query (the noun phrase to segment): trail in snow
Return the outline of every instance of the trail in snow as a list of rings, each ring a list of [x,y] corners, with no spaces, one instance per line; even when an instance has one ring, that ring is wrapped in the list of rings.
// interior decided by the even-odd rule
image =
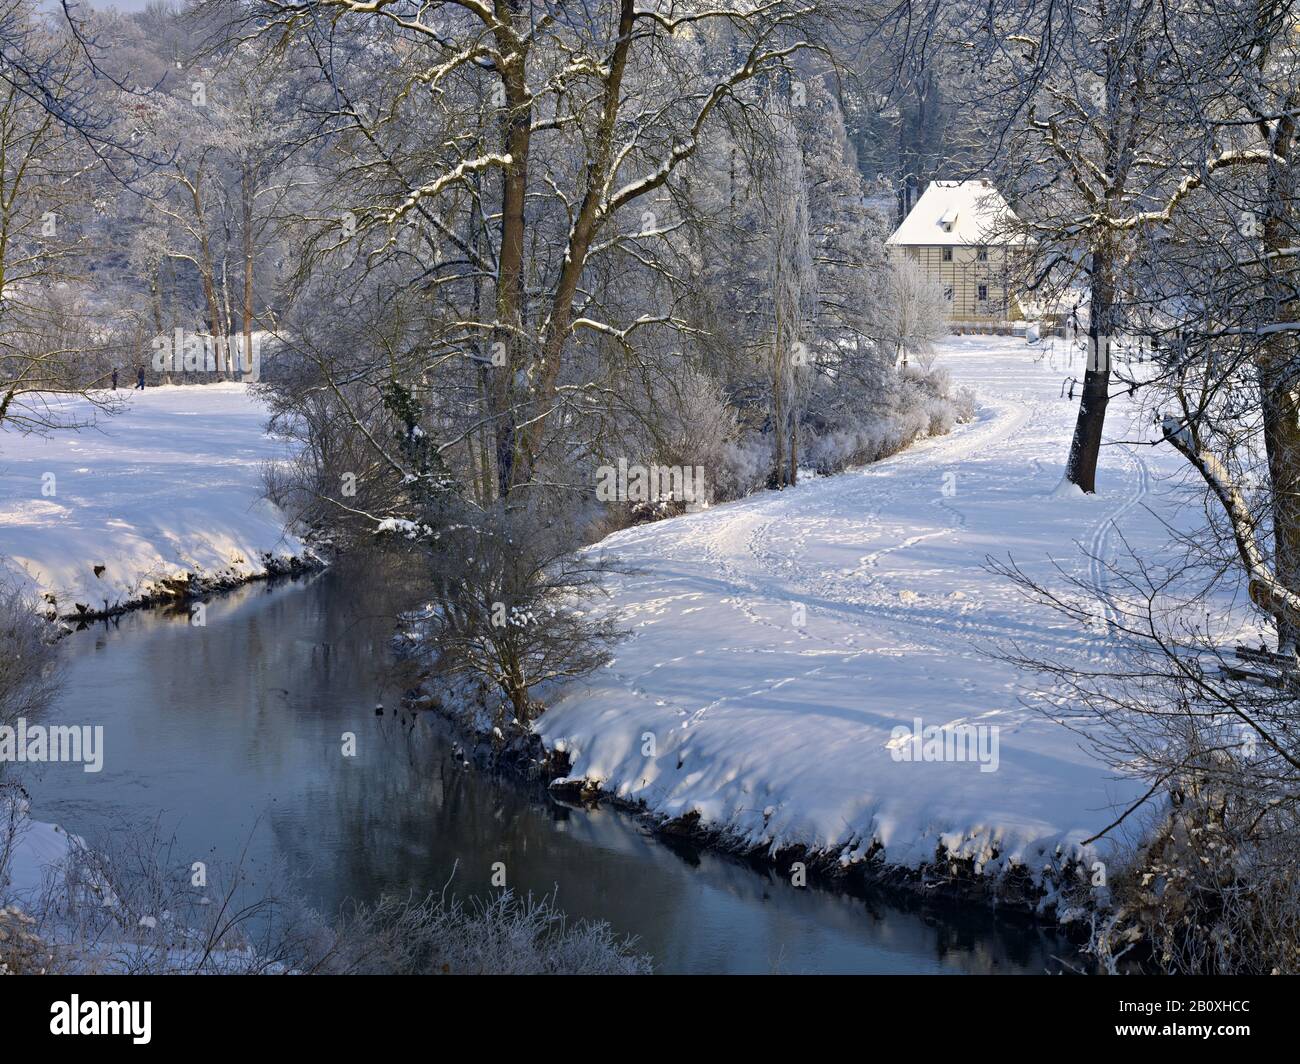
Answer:
[[[1026,710],[1019,700],[1025,678],[989,652],[1011,642],[1034,654],[1104,653],[1104,641],[1032,606],[984,565],[988,556],[1007,557],[1052,587],[1063,583],[1059,570],[1102,582],[1120,530],[1133,546],[1164,544],[1166,532],[1140,502],[1158,509],[1164,501],[1147,460],[1130,446],[1104,448],[1097,498],[1055,496],[1077,404],[1059,396],[1070,353],[1043,358],[1017,338],[953,338],[940,360],[981,399],[978,421],[869,467],[617,534],[604,545],[639,571],[614,582],[615,603],[633,631],[609,669],[555,693],[537,728],[549,746],[563,741],[577,774],[667,816],[697,811],[705,822],[752,842],[774,846],[801,843],[856,859],[877,839],[891,862],[915,865],[931,858],[939,845],[998,868],[1014,858],[1038,870],[1061,846],[1068,851],[1112,819],[1112,810],[1135,795],[1079,747],[1078,737]],[[983,772],[974,762],[895,761],[890,734],[918,717],[927,725],[975,724],[997,728],[998,770]],[[1120,399],[1110,404],[1110,437],[1133,439],[1132,408]],[[1157,451],[1151,462],[1177,462]]]
[[[1089,559],[1090,583],[1099,593],[1103,619],[1108,628],[1120,620],[1109,588],[1110,562],[1114,555],[1114,534],[1128,513],[1144,501],[1150,489],[1150,470],[1143,456],[1130,444],[1120,444],[1121,448],[1133,473],[1131,491],[1125,499],[1099,522],[1088,539],[1085,550]]]

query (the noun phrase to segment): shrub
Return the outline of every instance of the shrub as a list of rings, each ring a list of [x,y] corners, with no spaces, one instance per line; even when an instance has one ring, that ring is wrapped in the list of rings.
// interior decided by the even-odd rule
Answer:
[[[34,930],[36,920],[14,905],[0,908],[0,975],[32,975],[55,974],[57,970],[55,953],[50,947]]]
[[[571,924],[550,899],[521,898],[507,889],[486,900],[465,902],[431,896],[419,901],[387,899],[372,907],[354,906],[338,923],[329,949],[313,963],[313,971],[324,973],[512,974],[517,975],[552,974],[618,975],[650,974],[650,957],[635,953],[635,939],[619,939],[606,923],[581,921]]]
[[[595,607],[593,600],[606,593],[601,578],[614,568],[597,549],[579,550],[578,529],[572,519],[531,509],[499,509],[471,520],[449,523],[433,533],[416,535],[430,605],[419,639],[434,660],[435,671],[444,676],[470,674],[497,688],[506,699],[495,723],[504,725],[507,704],[519,725],[526,727],[542,709],[531,694],[540,685],[589,673],[609,660],[609,648],[621,635],[612,615]]]
[[[0,581],[0,725],[11,724],[19,718],[33,720],[43,712],[58,689],[59,677],[49,627],[38,614],[36,606],[13,581]]]

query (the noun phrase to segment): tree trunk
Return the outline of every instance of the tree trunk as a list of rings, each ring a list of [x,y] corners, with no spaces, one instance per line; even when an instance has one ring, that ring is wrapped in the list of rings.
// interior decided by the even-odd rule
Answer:
[[[479,468],[475,488],[478,501],[484,507],[490,506],[496,496],[496,485],[493,475],[493,453],[495,446],[495,438],[490,428],[486,424],[475,431],[470,441],[472,449],[477,452]],[[494,388],[493,371],[488,352],[485,348],[483,331],[476,331],[472,347],[477,358],[480,401],[484,410],[492,410]],[[470,206],[470,242],[474,260],[482,260],[484,221],[480,206],[483,194],[482,175],[476,171],[472,179],[475,193]],[[473,274],[471,301],[473,321],[479,322],[485,321],[483,272],[476,267]],[[480,137],[475,147],[482,149],[481,125]]]
[[[539,404],[549,403],[556,393],[572,320],[573,304],[593,241],[602,221],[607,180],[614,162],[613,144],[622,97],[621,87],[634,37],[635,0],[620,0],[619,34],[605,77],[601,118],[587,167],[583,199],[574,215],[563,262],[541,343],[534,395],[529,397]],[[530,479],[545,427],[545,417],[535,412],[516,449],[515,483]]]
[[[1111,329],[1114,318],[1113,266],[1110,249],[1104,246],[1093,252],[1090,288],[1091,300],[1087,362],[1080,405],[1066,469],[1066,479],[1090,495],[1096,492],[1096,471],[1109,395],[1111,344]]]
[[[1263,338],[1256,361],[1260,380],[1263,434],[1270,477],[1275,576],[1290,591],[1300,590],[1300,409],[1295,388],[1296,345],[1293,332],[1275,331]],[[1287,274],[1289,257],[1268,255],[1292,246],[1294,183],[1288,166],[1270,165],[1268,196],[1270,208],[1262,229],[1266,268]],[[1264,305],[1272,323],[1282,324],[1297,321],[1290,277],[1269,277]],[[1300,634],[1285,613],[1276,614],[1279,653],[1296,654]],[[1294,146],[1290,121],[1279,130],[1274,152],[1289,160]]]
[[[219,374],[224,368],[225,344],[223,334],[223,318],[216,289],[215,273],[200,190],[202,178],[200,173],[190,185],[199,242],[199,266],[202,288],[208,311],[209,328],[214,347],[215,368]]]
[[[503,36],[497,42],[505,58],[500,73],[504,95],[503,140],[511,161],[504,169],[496,292],[496,329],[493,335],[494,352],[504,345],[505,365],[496,367],[493,408],[498,489],[500,497],[505,499],[514,483],[518,417],[514,407],[515,378],[523,366],[524,346],[521,338],[525,319],[523,269],[526,223],[525,209],[528,182],[532,111],[525,75],[527,48]],[[512,21],[517,22],[522,0],[503,0],[500,6],[510,12]]]
[[[773,487],[780,488],[785,485],[785,453],[786,431],[785,408],[780,379],[780,367],[778,362],[776,370],[773,375],[773,418],[774,428],[773,433],[774,445],[773,468],[770,480]]]
[[[241,195],[244,265],[242,319],[243,335],[243,367],[246,373],[251,373],[253,369],[252,355],[254,255],[253,214],[253,182],[251,173],[246,167],[241,174]]]

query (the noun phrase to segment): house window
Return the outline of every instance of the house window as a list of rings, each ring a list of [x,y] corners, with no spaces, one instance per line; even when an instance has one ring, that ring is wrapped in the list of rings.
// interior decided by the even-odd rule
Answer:
[[[942,250],[942,261],[947,262],[951,262],[953,258],[953,252],[951,247],[944,247]]]
[[[988,295],[987,284],[978,284],[978,300],[982,302],[987,301]]]
[[[986,247],[977,248],[977,261],[984,262],[988,262],[988,250]]]

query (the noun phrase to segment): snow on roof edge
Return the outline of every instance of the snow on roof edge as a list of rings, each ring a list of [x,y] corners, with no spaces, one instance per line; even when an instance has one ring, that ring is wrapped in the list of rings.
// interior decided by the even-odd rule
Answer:
[[[986,180],[962,181],[935,181],[931,182],[903,221],[885,243],[892,246],[988,245],[1001,246],[1023,245],[1029,242],[1024,236],[1005,232],[1005,225],[1019,220],[999,191]],[[955,218],[949,229],[940,224],[940,219]]]

